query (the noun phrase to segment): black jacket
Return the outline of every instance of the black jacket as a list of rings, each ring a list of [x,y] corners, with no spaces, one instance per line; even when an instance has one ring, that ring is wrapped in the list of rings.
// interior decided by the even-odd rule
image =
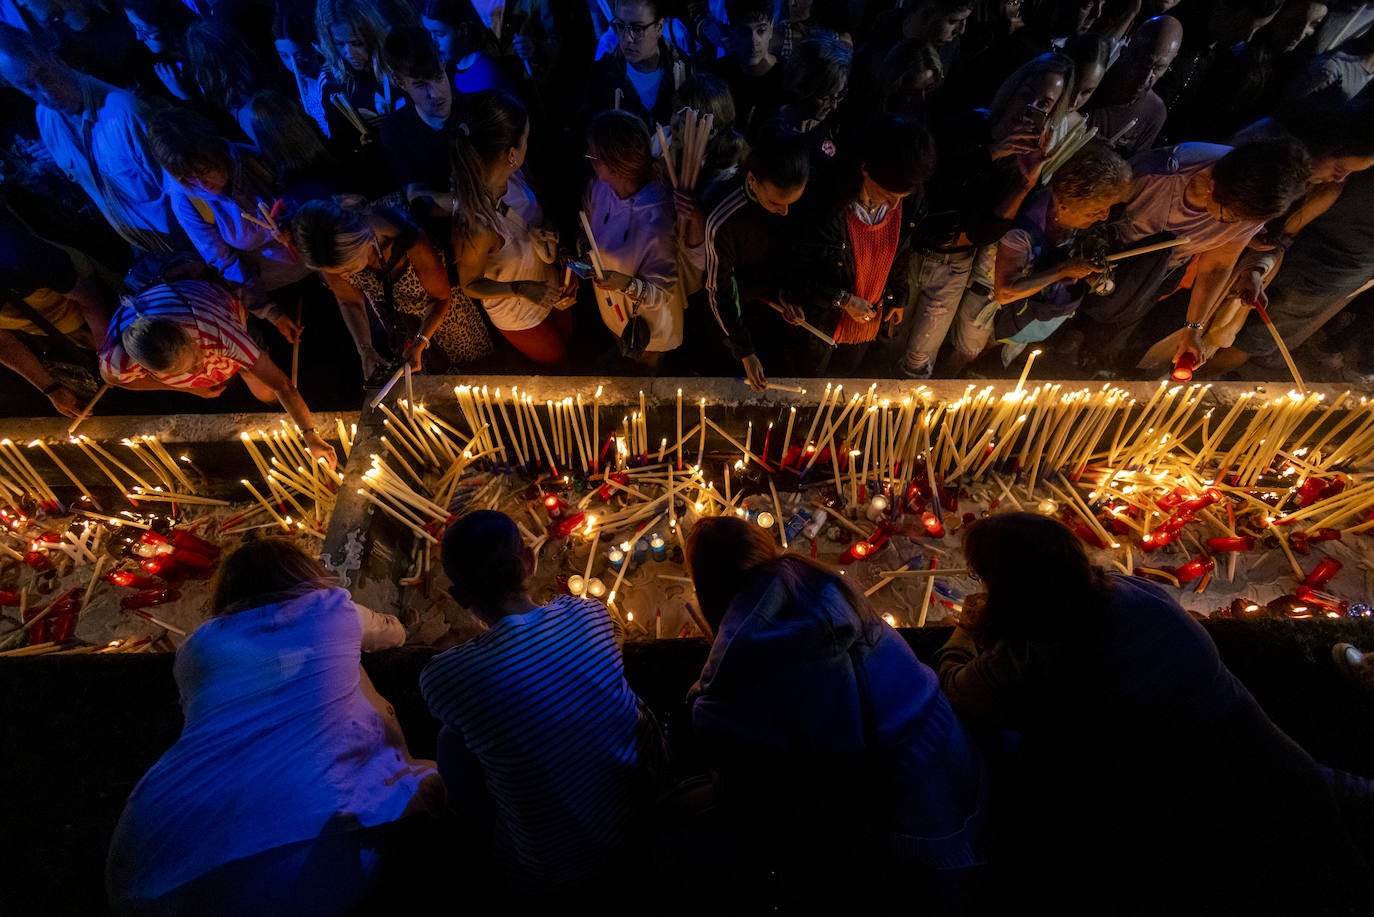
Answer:
[[[837,303],[843,293],[852,293],[855,284],[856,266],[847,224],[850,195],[841,192],[836,182],[830,181],[814,189],[815,194],[803,200],[800,211],[792,221],[788,247],[788,263],[784,291],[790,302],[803,308],[810,323],[829,334],[838,326],[843,310]],[[910,298],[909,259],[913,234],[924,212],[924,200],[919,192],[901,201],[898,247],[890,269],[882,301],[874,303],[884,320],[894,309],[905,309]]]

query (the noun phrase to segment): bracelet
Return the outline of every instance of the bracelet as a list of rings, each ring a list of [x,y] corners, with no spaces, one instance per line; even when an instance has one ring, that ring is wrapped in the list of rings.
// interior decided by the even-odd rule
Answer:
[[[1183,327],[1195,330],[1203,330],[1205,326],[1203,322],[1191,321],[1185,321]]]
[[[304,437],[316,432],[316,427],[309,427],[301,430],[302,436]]]
[[[417,333],[414,340],[422,342],[426,345],[430,345],[431,341],[429,336],[422,333]]]
[[[61,381],[55,381],[40,391],[45,396],[50,396],[60,389],[65,387]]]

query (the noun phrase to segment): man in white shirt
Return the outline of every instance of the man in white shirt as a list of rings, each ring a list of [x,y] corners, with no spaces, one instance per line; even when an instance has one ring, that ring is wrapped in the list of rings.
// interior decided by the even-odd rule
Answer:
[[[85,190],[117,233],[139,252],[164,252],[191,248],[175,217],[161,167],[154,162],[147,148],[143,105],[131,94],[68,68],[58,57],[37,47],[32,35],[0,23],[0,76],[37,103],[35,116],[44,145],[65,174]]]

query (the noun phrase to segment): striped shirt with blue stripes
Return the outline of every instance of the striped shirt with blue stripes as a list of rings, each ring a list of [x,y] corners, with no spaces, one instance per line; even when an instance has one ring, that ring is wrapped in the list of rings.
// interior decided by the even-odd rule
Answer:
[[[498,620],[485,635],[436,656],[423,670],[419,685],[430,710],[480,763],[485,786],[497,813],[497,842],[527,880],[547,888],[568,885],[604,869],[607,856],[623,842],[632,811],[637,769],[638,700],[624,678],[622,658],[607,608],[590,599],[561,596],[549,604]]]

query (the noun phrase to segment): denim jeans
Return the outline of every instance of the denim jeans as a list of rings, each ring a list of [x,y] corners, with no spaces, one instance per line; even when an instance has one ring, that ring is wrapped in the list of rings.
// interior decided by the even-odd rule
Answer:
[[[980,249],[976,254],[968,286],[963,293],[949,334],[951,342],[965,362],[972,360],[982,353],[992,338],[993,326],[996,310],[988,308],[993,300],[991,293],[994,283],[993,274],[998,246],[994,244]]]
[[[946,253],[927,251],[918,252],[912,263],[913,289],[917,290],[911,313],[905,322],[906,350],[898,368],[905,376],[916,378],[930,378],[938,352],[953,323],[973,268],[976,252],[972,250],[966,252]]]

